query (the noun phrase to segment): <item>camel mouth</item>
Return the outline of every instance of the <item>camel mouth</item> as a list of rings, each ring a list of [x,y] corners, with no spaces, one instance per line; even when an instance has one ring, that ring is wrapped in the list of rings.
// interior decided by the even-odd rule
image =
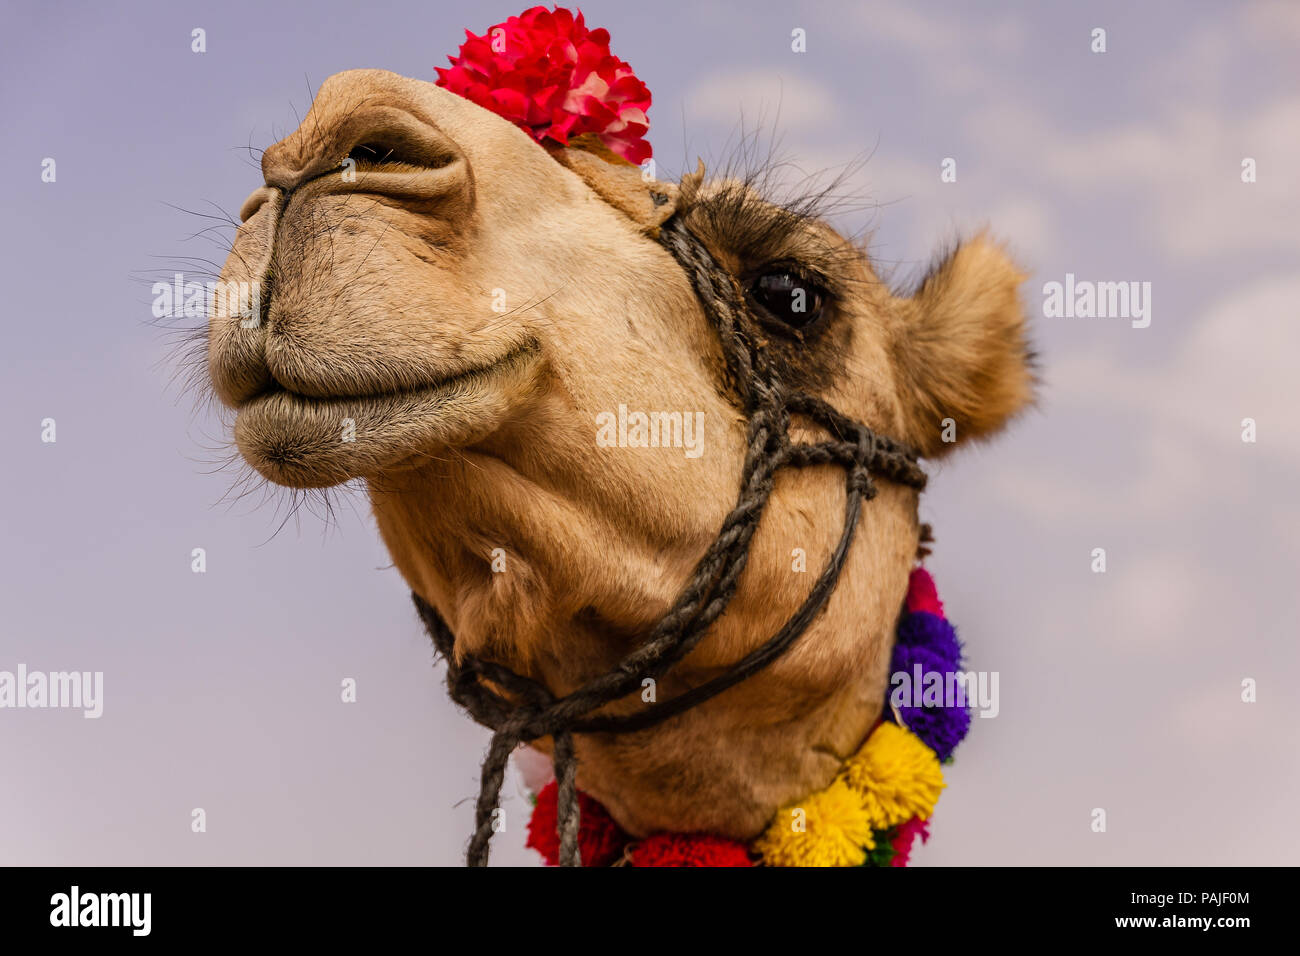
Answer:
[[[530,342],[509,351],[496,360],[425,385],[388,392],[355,396],[327,397],[305,395],[276,384],[239,405],[233,434],[242,457],[262,476],[275,483],[294,488],[324,488],[357,478],[376,478],[380,473],[424,461],[440,448],[466,446],[486,438],[514,414],[522,398],[533,392],[541,362],[539,346]]]

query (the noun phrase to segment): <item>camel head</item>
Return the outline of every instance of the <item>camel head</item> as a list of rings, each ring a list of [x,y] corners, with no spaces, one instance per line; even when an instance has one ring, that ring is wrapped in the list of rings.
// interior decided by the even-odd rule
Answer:
[[[678,215],[741,287],[784,379],[931,458],[997,431],[1030,400],[1032,382],[1015,266],[989,240],[977,238],[943,257],[910,295],[890,291],[861,249],[800,208],[769,203],[743,182],[689,176],[677,184],[657,182],[629,163],[578,148],[545,148],[506,119],[435,85],[369,69],[328,78],[299,128],[268,149],[221,278],[260,287],[258,314],[213,313],[209,330],[209,371],[215,393],[235,413],[234,438],[246,463],[276,485],[313,489],[363,479],[383,538],[405,581],[448,620],[461,651],[496,660],[565,694],[629,654],[671,605],[735,502],[745,445],[744,421],[726,377],[718,340],[683,268],[654,237],[664,220]],[[757,834],[781,804],[827,784],[882,711],[894,627],[918,543],[917,492],[882,480],[877,498],[864,504],[857,538],[830,603],[793,648],[761,673],[708,702],[646,732],[578,736],[579,782],[630,832],[706,830],[743,838]],[[715,675],[771,636],[800,604],[841,534],[844,472],[820,466],[781,472],[733,600],[710,634],[656,689],[663,699]],[[611,712],[647,706],[634,695]],[[825,437],[805,421],[798,437]]]

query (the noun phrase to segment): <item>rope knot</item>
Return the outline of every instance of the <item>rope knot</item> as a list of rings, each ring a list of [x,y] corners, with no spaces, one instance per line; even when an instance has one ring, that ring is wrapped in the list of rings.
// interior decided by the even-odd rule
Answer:
[[[855,467],[850,475],[849,484],[850,488],[860,494],[864,500],[871,500],[877,495],[877,488],[874,481],[865,467]]]
[[[857,429],[856,453],[854,457],[854,464],[849,477],[849,486],[866,500],[871,500],[876,496],[877,488],[870,474],[869,469],[877,454],[877,437],[873,431],[860,425]]]
[[[865,468],[854,468],[853,475],[849,477],[849,487],[859,494],[868,501],[876,497],[876,482],[871,480],[871,476]]]

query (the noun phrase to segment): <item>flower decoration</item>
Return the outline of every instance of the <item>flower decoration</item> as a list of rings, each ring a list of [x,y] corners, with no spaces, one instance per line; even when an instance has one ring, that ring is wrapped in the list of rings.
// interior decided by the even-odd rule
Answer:
[[[764,832],[749,846],[717,834],[660,832],[638,841],[628,836],[597,801],[580,791],[579,848],[584,866],[610,865],[617,861],[637,866],[906,867],[918,836],[923,844],[929,837],[929,821],[944,785],[941,761],[964,735],[970,721],[969,711],[964,708],[903,708],[906,727],[892,722],[888,714],[878,721],[857,753],[846,761],[831,784],[780,810]],[[945,617],[932,580],[922,568],[913,572],[906,606],[899,622],[893,667],[915,660],[925,672],[951,672],[960,668],[961,646]],[[527,840],[552,865],[559,863],[556,824],[557,785],[553,780],[538,793]]]
[[[491,28],[481,37],[470,32],[448,68],[436,68],[439,85],[517,124],[539,143],[549,140],[564,146],[577,137],[579,146],[592,140],[618,157],[638,165],[652,155],[651,145],[643,139],[649,127],[646,114],[651,102],[651,93],[626,62],[612,55],[606,29],[588,30],[581,14],[557,7],[552,11],[538,5]]]
[[[632,845],[629,852],[631,864],[635,867],[748,867],[753,865],[745,844],[724,837],[703,833],[675,833],[665,832],[655,834]]]
[[[910,854],[916,838],[920,836],[922,844],[929,840],[928,822],[919,818],[913,818],[900,826],[891,843],[893,854],[888,865],[895,867],[906,867],[910,859]]]
[[[970,728],[971,713],[966,707],[901,707],[899,711],[904,724],[934,751],[940,762],[948,761],[959,743],[963,740]]]
[[[882,829],[901,824],[914,817],[928,819],[944,786],[942,771],[935,753],[910,731],[895,724],[881,722],[861,750],[843,766],[840,777],[852,790],[861,795],[865,812],[873,828]]]
[[[932,578],[924,568],[916,568],[911,573],[905,609],[899,620],[891,670],[894,675],[906,674],[911,683],[911,698],[898,707],[897,718],[936,753],[940,762],[946,762],[970,728],[971,714],[965,702],[945,701],[925,703],[923,689],[936,676],[941,687],[946,688],[951,684],[950,677],[960,671],[962,664],[962,645],[952,625],[947,621]],[[891,720],[893,716],[887,708],[886,717]]]
[[[922,611],[941,617],[945,617],[942,603],[937,594],[937,589],[932,577],[926,569],[919,567],[912,569],[909,578],[909,585],[906,600],[907,611],[911,613]]]
[[[828,867],[859,866],[866,862],[867,852],[875,847],[871,818],[861,795],[840,779],[826,789],[813,793],[797,804],[782,809],[767,830],[754,844],[754,848],[767,866],[794,867]],[[797,811],[802,811],[802,827],[795,827]]]
[[[947,688],[951,682],[948,675],[960,672],[962,649],[954,629],[948,621],[927,611],[904,613],[898,628],[898,639],[893,652],[892,673],[907,675],[911,684],[911,698],[897,709],[901,722],[936,753],[940,762],[947,761],[970,728],[971,714],[966,702],[948,701],[925,702],[923,690],[927,682],[937,679],[941,688]]]
[[[583,792],[578,792],[580,822],[578,840],[581,861],[584,867],[599,867],[609,865],[621,855],[629,838],[600,803]],[[554,866],[559,865],[559,838],[557,832],[558,785],[553,779],[538,793],[528,828],[527,845],[540,853],[547,864]]]

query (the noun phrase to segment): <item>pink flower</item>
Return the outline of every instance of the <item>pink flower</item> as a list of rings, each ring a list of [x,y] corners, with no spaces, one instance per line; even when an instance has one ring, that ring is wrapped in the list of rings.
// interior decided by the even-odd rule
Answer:
[[[906,597],[906,607],[909,613],[926,612],[941,618],[945,617],[943,605],[938,596],[934,581],[926,569],[917,566],[910,573],[908,591]]]
[[[591,134],[615,154],[637,165],[652,155],[651,146],[643,138],[649,128],[646,114],[651,102],[650,92],[625,62],[610,53],[607,30],[588,30],[581,15],[559,7],[552,12],[539,5],[492,27],[481,38],[467,31],[467,39],[448,68],[436,68],[439,85],[513,122],[539,142],[548,138],[564,146],[574,137]]]
[[[927,842],[929,837],[928,822],[918,818],[913,818],[901,824],[892,844],[895,853],[890,865],[894,867],[906,867],[910,860],[910,854],[916,837],[920,836],[922,843]]]

